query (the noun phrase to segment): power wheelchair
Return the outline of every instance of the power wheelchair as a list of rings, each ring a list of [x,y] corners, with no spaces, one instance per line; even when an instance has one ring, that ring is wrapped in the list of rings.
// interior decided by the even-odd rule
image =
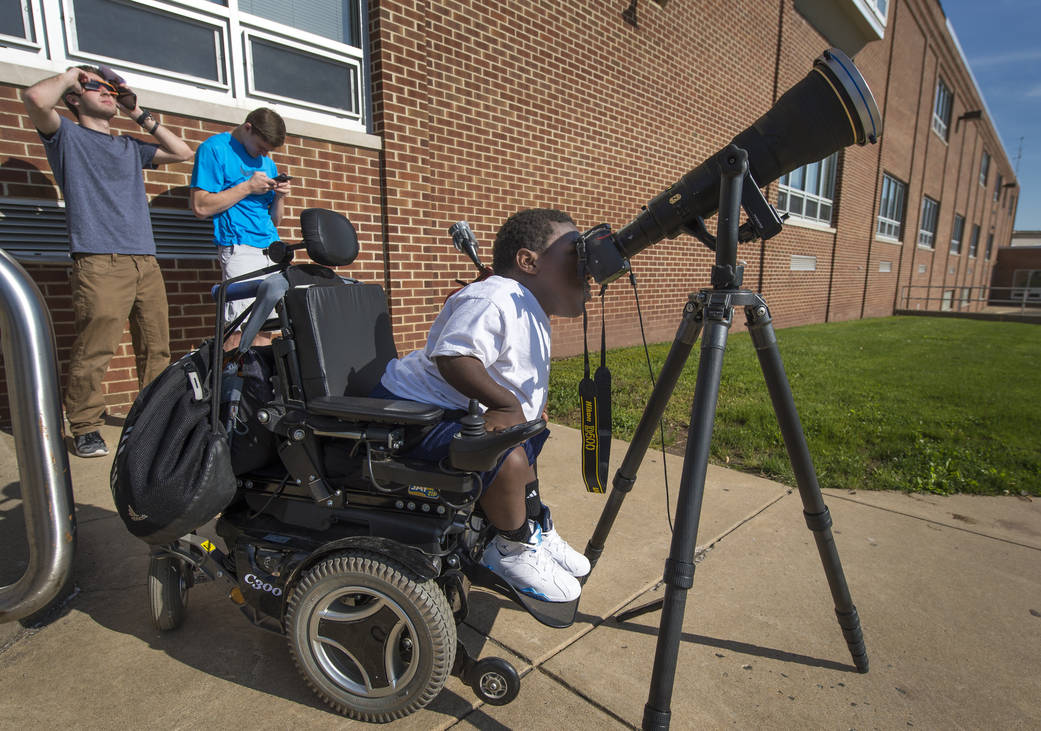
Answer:
[[[253,623],[286,635],[294,661],[314,692],[336,711],[363,721],[386,722],[423,708],[439,693],[450,673],[464,679],[482,701],[498,705],[510,702],[519,692],[518,672],[502,658],[474,659],[458,639],[456,626],[466,617],[470,584],[488,587],[514,599],[544,624],[562,628],[573,623],[578,601],[553,605],[522,595],[478,563],[491,532],[476,503],[482,488],[478,472],[489,469],[503,453],[546,427],[541,419],[501,432],[486,432],[475,401],[467,413],[445,414],[441,408],[421,403],[367,398],[389,360],[397,356],[383,287],[340,278],[330,267],[349,265],[359,253],[355,231],[348,219],[329,210],[307,209],[300,218],[305,240],[297,246],[273,245],[269,253],[275,265],[217,286],[217,344],[242,323],[242,342],[230,352],[216,347],[208,392],[214,415],[228,424],[237,491],[214,525],[224,549],[194,532],[152,550],[148,581],[152,619],[158,630],[176,629],[184,619],[189,588],[199,580],[226,582],[230,597]],[[453,416],[464,422],[449,459],[439,465],[403,457],[432,425]],[[242,292],[256,294],[258,300],[232,324],[223,322],[224,299]],[[249,340],[260,330],[281,331],[268,346],[250,347]],[[294,249],[305,248],[314,264],[292,264]],[[237,281],[266,274],[261,283]]]

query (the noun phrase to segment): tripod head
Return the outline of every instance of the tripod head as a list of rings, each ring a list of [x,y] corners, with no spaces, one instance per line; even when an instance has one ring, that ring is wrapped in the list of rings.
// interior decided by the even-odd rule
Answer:
[[[746,170],[739,185],[726,194],[729,202],[737,195],[739,209],[743,205],[749,219],[745,227],[735,225],[734,249],[738,238],[768,238],[780,231],[780,219],[758,188],[799,167],[826,157],[833,152],[853,144],[875,143],[881,135],[881,119],[871,91],[853,61],[837,49],[825,51],[815,62],[809,74],[789,90],[757,121],[733,138],[732,143],[702,163],[645,205],[641,214],[615,234],[601,225],[583,235],[579,242],[586,261],[587,272],[599,284],[604,285],[629,271],[629,258],[666,237],[671,239],[682,233],[691,233],[717,252],[717,265],[731,265],[737,254],[727,245],[721,256],[719,241],[708,236],[702,219],[721,209],[723,180],[735,178],[731,161],[735,148],[746,152]]]

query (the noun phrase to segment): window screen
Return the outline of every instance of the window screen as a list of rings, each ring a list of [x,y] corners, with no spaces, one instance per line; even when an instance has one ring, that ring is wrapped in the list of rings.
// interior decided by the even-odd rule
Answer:
[[[356,47],[361,47],[360,7],[357,0],[239,0],[238,7],[241,12],[248,13]]]

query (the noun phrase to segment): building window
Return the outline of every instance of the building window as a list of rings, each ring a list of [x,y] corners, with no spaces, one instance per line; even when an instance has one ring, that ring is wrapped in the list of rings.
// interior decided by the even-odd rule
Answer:
[[[883,179],[877,229],[877,234],[880,238],[900,242],[906,192],[906,184],[884,173]]]
[[[1003,180],[1003,176],[999,173],[997,173],[993,197],[993,201],[997,202],[1001,193],[1002,186]]]
[[[869,6],[873,7],[877,11],[878,15],[884,22],[887,15],[887,10],[888,0],[867,0]]]
[[[961,245],[964,232],[964,228],[965,220],[963,216],[956,214],[954,220],[952,228],[952,232],[949,250],[951,254],[957,255],[961,253]]]
[[[779,181],[778,208],[789,213],[793,216],[830,225],[833,208],[837,152],[823,160],[801,167],[782,176]]]
[[[977,254],[980,232],[980,226],[977,224],[973,225],[968,254],[970,258],[975,258]]]
[[[985,259],[989,260],[991,257],[993,246],[994,233],[992,228],[988,235],[986,247],[985,252]]]
[[[146,76],[145,88],[202,102],[252,109],[267,102],[279,104],[297,118],[366,133],[369,121],[364,80],[368,61],[364,35],[367,3],[362,0],[243,0],[231,4],[223,0],[65,0],[61,3],[44,0],[0,0],[0,59],[50,69],[86,63],[111,65],[126,74],[133,86]],[[63,43],[45,44],[38,42],[44,26],[59,28]],[[112,32],[120,27],[134,32]]]
[[[878,271],[881,273],[888,273],[892,271],[892,261],[880,261]]]
[[[941,311],[949,311],[953,309],[954,289],[945,290],[942,292]]]
[[[939,206],[938,202],[926,196],[923,200],[921,214],[921,218],[920,229],[918,237],[918,245],[924,248],[935,249],[935,237],[938,219],[938,210]]]
[[[979,184],[985,188],[989,170],[990,156],[985,150],[981,160],[979,176]]]
[[[949,130],[953,101],[953,94],[943,81],[942,79],[938,79],[934,104],[932,123],[932,127],[943,140],[948,140]]]

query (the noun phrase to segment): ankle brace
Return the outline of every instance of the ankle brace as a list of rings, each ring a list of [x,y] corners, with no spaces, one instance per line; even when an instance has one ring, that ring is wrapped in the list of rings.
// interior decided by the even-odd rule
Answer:
[[[526,517],[530,520],[539,521],[542,511],[542,504],[540,496],[539,483],[537,478],[525,486],[525,495]]]

